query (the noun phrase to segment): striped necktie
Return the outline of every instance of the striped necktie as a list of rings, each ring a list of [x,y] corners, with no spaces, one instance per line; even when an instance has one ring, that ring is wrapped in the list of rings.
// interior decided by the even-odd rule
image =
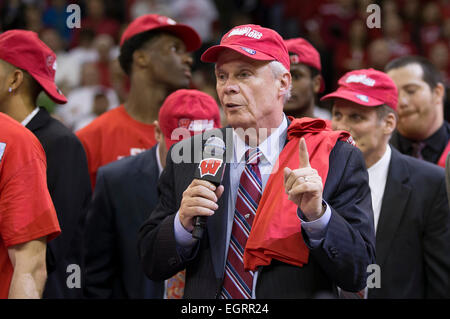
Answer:
[[[253,271],[245,271],[243,260],[244,250],[262,193],[262,185],[260,172],[258,167],[259,159],[262,154],[258,148],[248,149],[245,154],[246,164],[241,177],[236,199],[236,203],[232,229],[227,258],[221,298],[226,299],[250,299],[252,295],[253,275]]]

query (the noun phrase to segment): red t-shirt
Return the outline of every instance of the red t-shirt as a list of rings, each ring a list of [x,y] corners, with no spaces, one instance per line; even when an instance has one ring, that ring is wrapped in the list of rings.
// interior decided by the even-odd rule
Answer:
[[[23,243],[46,236],[48,242],[61,233],[55,209],[48,191],[46,176],[46,159],[44,151],[36,137],[19,123],[0,112],[0,298],[7,298],[13,272],[13,268],[8,255],[8,247]]]
[[[154,146],[156,143],[154,132],[154,125],[142,123],[133,119],[126,111],[123,105],[118,107],[104,113],[87,126],[76,132],[76,134],[83,144],[87,156],[89,172],[91,178],[92,188],[95,188],[96,174],[99,167],[126,156],[135,155]]]

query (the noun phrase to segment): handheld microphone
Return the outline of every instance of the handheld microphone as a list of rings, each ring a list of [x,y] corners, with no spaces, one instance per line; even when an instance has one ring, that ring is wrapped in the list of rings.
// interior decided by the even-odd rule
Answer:
[[[208,138],[204,146],[203,153],[203,160],[199,164],[198,168],[195,173],[194,178],[209,181],[217,187],[221,184],[225,169],[224,158],[225,149],[226,149],[224,141],[218,137],[215,136]],[[194,228],[192,234],[193,238],[200,239],[202,238],[206,228],[207,216],[196,216],[194,219]]]

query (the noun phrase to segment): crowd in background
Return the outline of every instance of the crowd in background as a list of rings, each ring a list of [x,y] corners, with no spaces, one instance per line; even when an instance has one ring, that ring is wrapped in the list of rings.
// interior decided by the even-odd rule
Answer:
[[[449,90],[450,0],[420,1],[321,0],[317,1],[271,0],[115,0],[13,0],[0,2],[0,139],[0,179],[2,223],[0,250],[0,298],[189,298],[316,298],[316,292],[328,292],[332,298],[425,298],[448,297],[450,225],[449,220],[450,177],[445,188],[444,167],[450,172],[450,124],[445,92]],[[244,147],[258,142],[258,148],[246,150],[233,141],[233,150],[241,159],[238,166],[228,165],[221,187],[208,188],[189,171],[212,171],[207,158],[197,166],[176,163],[168,154],[176,128],[186,128],[192,135],[224,124],[236,130],[244,127],[274,129],[268,137],[250,136]],[[296,260],[286,260],[280,248],[281,259],[247,269],[245,260],[254,217],[264,216],[268,224],[289,228],[300,220],[302,224],[300,241],[282,243]],[[193,242],[193,222],[207,210],[229,219],[209,219],[207,241]],[[20,276],[35,262],[41,269],[31,277],[43,290],[24,297]],[[366,264],[374,264],[376,248],[377,264],[383,268],[383,288],[370,291],[366,276]],[[69,265],[81,265],[83,289],[72,289],[66,280]],[[45,210],[53,229],[51,234],[35,217]],[[29,208],[24,193],[46,206]],[[216,276],[214,265],[220,265],[225,257],[223,277]],[[272,156],[286,168],[272,171]],[[39,249],[39,264],[25,255]],[[287,216],[295,220],[274,221],[267,216]],[[275,141],[282,141],[280,149],[265,149]],[[251,234],[273,234],[259,226]],[[219,201],[223,192],[236,203]],[[239,229],[243,219],[248,227],[243,235]],[[33,160],[14,158],[23,154],[30,155]],[[46,245],[44,239],[50,240],[61,232],[59,238]],[[228,233],[225,244],[217,235]],[[293,273],[285,266],[298,264]],[[180,143],[195,144],[196,137]],[[36,159],[40,165],[26,169]],[[299,156],[292,156],[291,149],[297,149]],[[33,227],[41,231],[35,237]]]
[[[12,29],[26,29],[36,31],[42,40],[57,54],[58,67],[55,81],[70,101],[63,107],[56,107],[50,100],[41,94],[39,104],[45,106],[73,130],[78,130],[107,109],[115,107],[126,100],[129,84],[117,60],[119,52],[118,46],[121,33],[130,21],[143,14],[156,13],[171,17],[177,21],[192,26],[202,37],[203,47],[194,53],[193,77],[192,86],[216,97],[214,75],[210,65],[200,62],[199,56],[211,45],[219,42],[222,35],[232,26],[247,23],[259,24],[276,30],[285,38],[303,37],[309,40],[321,54],[325,87],[324,94],[336,89],[337,79],[350,70],[372,67],[382,71],[388,61],[400,56],[415,54],[427,57],[442,73],[447,85],[450,80],[449,50],[450,46],[450,0],[425,1],[421,0],[385,0],[381,1],[359,0],[231,0],[120,0],[116,1],[94,0],[87,1],[49,0],[13,0],[0,2],[0,32]],[[81,28],[68,29],[67,19],[74,12],[66,12],[67,6],[72,3],[78,4],[81,10]],[[371,3],[379,4],[381,21],[380,28],[368,28],[367,19],[374,12],[366,10]],[[449,110],[445,107],[445,119],[450,119]],[[326,108],[331,106],[321,103]]]

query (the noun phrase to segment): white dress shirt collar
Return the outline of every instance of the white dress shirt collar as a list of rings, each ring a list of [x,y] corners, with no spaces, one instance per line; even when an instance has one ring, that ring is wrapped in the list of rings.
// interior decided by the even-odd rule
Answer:
[[[162,167],[160,155],[159,151],[160,145],[160,144],[159,142],[156,146],[156,159],[159,173],[159,177],[160,176],[164,168]]]
[[[34,117],[38,112],[39,111],[39,107],[37,107],[20,123],[24,126],[28,125],[28,124]]]
[[[272,167],[275,164],[280,152],[284,146],[287,134],[287,120],[285,115],[283,113],[283,119],[279,127],[268,136],[258,147],[261,152],[262,152],[261,161],[265,160],[269,162]],[[239,136],[233,129],[234,163],[245,162],[245,153],[250,147]]]

